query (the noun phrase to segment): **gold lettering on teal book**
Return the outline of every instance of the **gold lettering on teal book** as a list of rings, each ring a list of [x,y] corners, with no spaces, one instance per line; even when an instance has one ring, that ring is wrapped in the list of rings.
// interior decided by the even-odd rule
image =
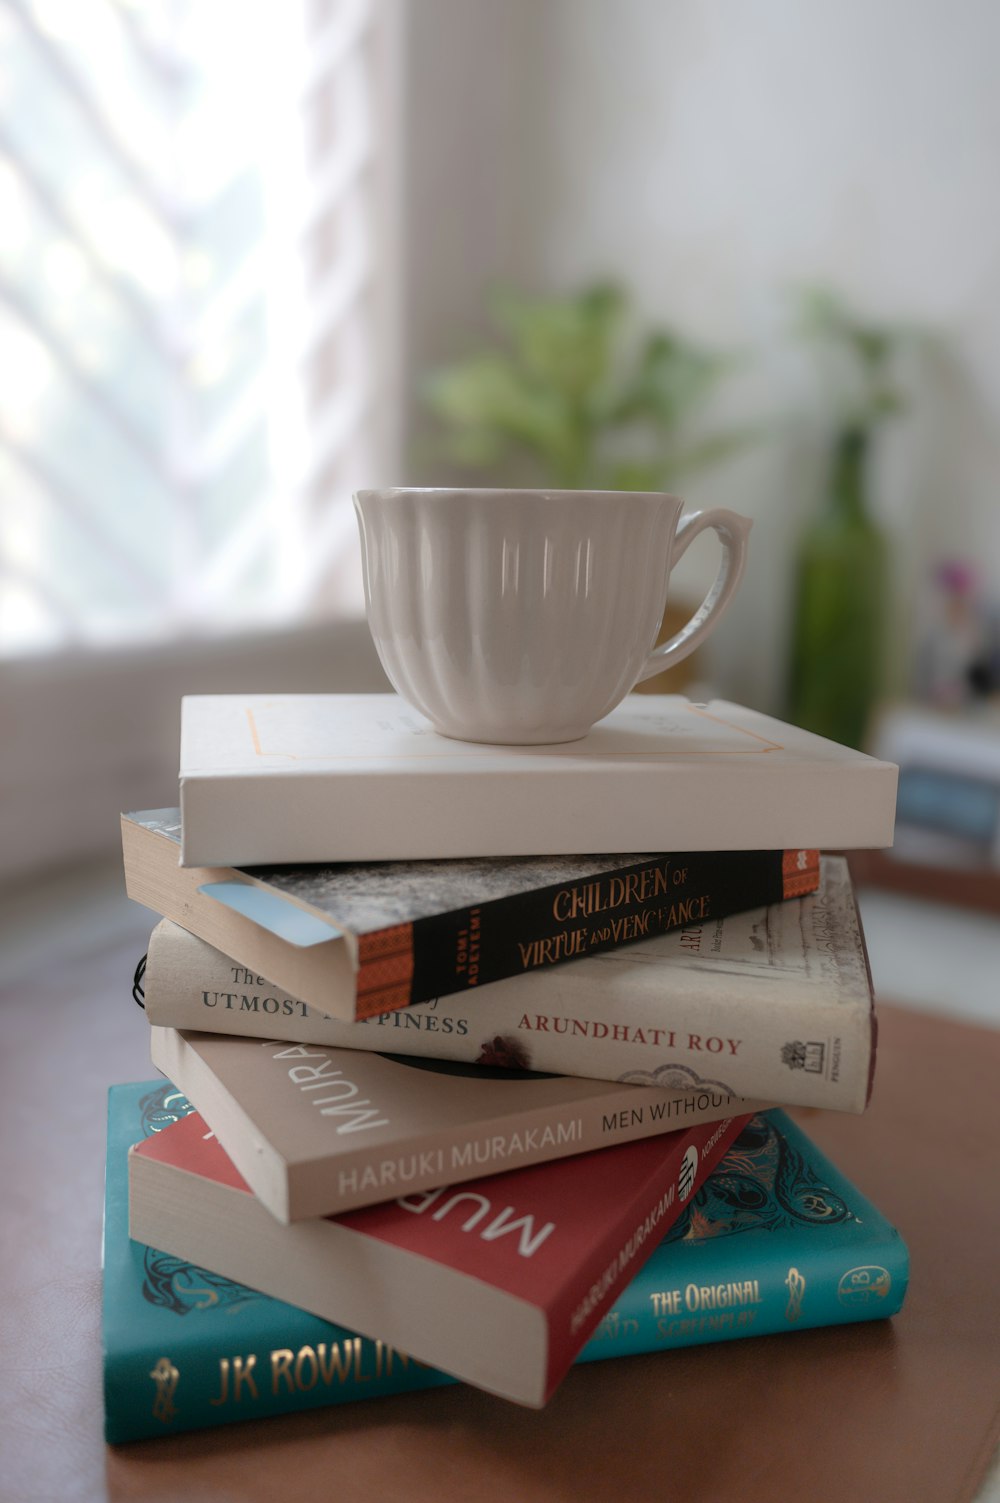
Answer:
[[[806,1286],[806,1281],[802,1274],[794,1267],[790,1267],[784,1281],[789,1293],[788,1301],[785,1312],[785,1318],[790,1322],[794,1322],[800,1318],[802,1311],[802,1302]]]
[[[257,1399],[259,1395],[253,1373],[257,1361],[256,1354],[251,1354],[245,1358],[238,1356],[233,1359],[234,1402],[240,1402],[244,1385],[248,1388],[252,1398]]]
[[[299,1350],[295,1360],[294,1372],[295,1386],[300,1391],[308,1391],[315,1386],[319,1378],[319,1366],[315,1350],[307,1344]]]
[[[288,1348],[275,1349],[270,1353],[271,1393],[276,1396],[282,1387],[289,1393],[308,1392],[319,1382],[328,1387],[336,1383],[343,1384],[351,1378],[360,1360],[360,1348],[357,1338],[347,1338],[342,1346],[340,1342],[320,1342],[313,1346],[307,1344],[295,1351]]]
[[[214,1407],[225,1403],[228,1397],[230,1364],[228,1358],[222,1358],[219,1363],[220,1373],[220,1391],[217,1397],[208,1401]]]
[[[723,1337],[729,1332],[736,1330],[744,1331],[753,1325],[757,1315],[756,1309],[745,1308],[694,1316],[674,1316],[657,1320],[657,1332],[660,1337],[670,1341],[681,1341],[695,1339],[708,1333]]]
[[[245,1390],[254,1401],[260,1396],[254,1375],[254,1370],[257,1360],[256,1354],[250,1354],[245,1357],[237,1355],[230,1359],[226,1357],[219,1359],[219,1394],[208,1401],[212,1407],[222,1406],[231,1398],[233,1403],[239,1403]],[[230,1377],[233,1381],[230,1392]]]
[[[154,1418],[164,1424],[169,1424],[175,1418],[177,1411],[174,1402],[174,1396],[179,1378],[179,1370],[167,1357],[161,1357],[148,1375],[154,1381],[156,1388],[152,1411]]]
[[[620,1337],[637,1335],[639,1328],[638,1321],[632,1318],[622,1318],[617,1310],[612,1310],[602,1320],[595,1334],[600,1339],[616,1340]]]
[[[684,1292],[684,1306],[692,1312],[721,1309],[736,1306],[761,1304],[762,1300],[758,1279],[739,1282],[730,1282],[701,1286],[691,1283],[686,1286]]]
[[[892,1279],[888,1270],[879,1265],[867,1265],[854,1268],[842,1275],[838,1285],[837,1296],[841,1304],[856,1305],[876,1304],[887,1297],[892,1287]]]

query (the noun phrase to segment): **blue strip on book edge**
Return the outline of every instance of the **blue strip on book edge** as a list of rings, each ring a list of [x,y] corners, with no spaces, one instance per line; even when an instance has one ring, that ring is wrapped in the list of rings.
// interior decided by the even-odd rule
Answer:
[[[198,888],[199,892],[236,912],[298,948],[307,948],[340,937],[342,932],[325,921],[281,897],[249,883],[237,882],[206,883]]]

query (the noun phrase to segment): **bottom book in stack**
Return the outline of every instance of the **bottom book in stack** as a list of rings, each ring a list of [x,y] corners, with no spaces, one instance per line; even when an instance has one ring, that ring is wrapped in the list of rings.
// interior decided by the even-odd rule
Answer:
[[[446,1383],[454,1379],[397,1350],[395,1332],[406,1331],[409,1351],[448,1352],[450,1371],[527,1403],[542,1403],[572,1359],[589,1361],[704,1342],[889,1316],[901,1308],[909,1262],[899,1234],[780,1111],[734,1119],[512,1173],[445,1192],[426,1192],[335,1219],[283,1226],[259,1205],[185,1097],[163,1081],[112,1088],[109,1113],[104,1306],[106,1436],[116,1442]],[[535,1254],[560,1250],[560,1271],[541,1296],[526,1272]],[[457,1228],[436,1271],[428,1272],[426,1232],[450,1220]],[[355,1311],[368,1331],[363,1337],[277,1297],[331,1312]],[[509,1266],[506,1292],[499,1292],[490,1261],[502,1247]],[[471,1233],[476,1250],[463,1266],[454,1246]],[[547,1197],[560,1208],[553,1221],[540,1213]],[[616,1211],[601,1218],[601,1194]],[[536,1211],[527,1215],[533,1175]]]

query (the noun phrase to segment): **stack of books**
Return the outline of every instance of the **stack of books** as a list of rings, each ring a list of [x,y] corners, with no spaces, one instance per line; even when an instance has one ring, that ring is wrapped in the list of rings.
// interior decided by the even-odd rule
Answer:
[[[187,699],[183,713],[179,808],[122,816],[127,892],[160,915],[134,986],[151,1024],[151,1057],[165,1079],[111,1089],[105,1231],[106,1437],[115,1442],[460,1380],[527,1406],[542,1406],[575,1362],[895,1314],[905,1294],[908,1256],[899,1235],[779,1108],[793,1105],[862,1112],[873,1088],[875,1027],[871,979],[845,858],[818,851],[891,843],[896,768],[733,705],[634,695],[579,743],[550,747],[494,747],[447,741],[392,695]]]

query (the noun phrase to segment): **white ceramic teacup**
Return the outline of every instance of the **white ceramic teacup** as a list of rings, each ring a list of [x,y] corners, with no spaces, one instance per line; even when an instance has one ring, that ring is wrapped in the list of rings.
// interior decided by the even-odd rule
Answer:
[[[717,624],[738,586],[745,562],[750,520],[720,508],[681,517],[682,501],[660,493],[538,490],[391,488],[356,492],[355,503],[360,527],[368,621],[379,656],[395,689],[447,736],[479,742],[525,744],[566,742],[580,738],[623,699],[635,684],[688,656]],[[723,543],[720,571],[700,608],[674,637],[654,649],[664,611],[670,572],[695,537],[710,527]]]

